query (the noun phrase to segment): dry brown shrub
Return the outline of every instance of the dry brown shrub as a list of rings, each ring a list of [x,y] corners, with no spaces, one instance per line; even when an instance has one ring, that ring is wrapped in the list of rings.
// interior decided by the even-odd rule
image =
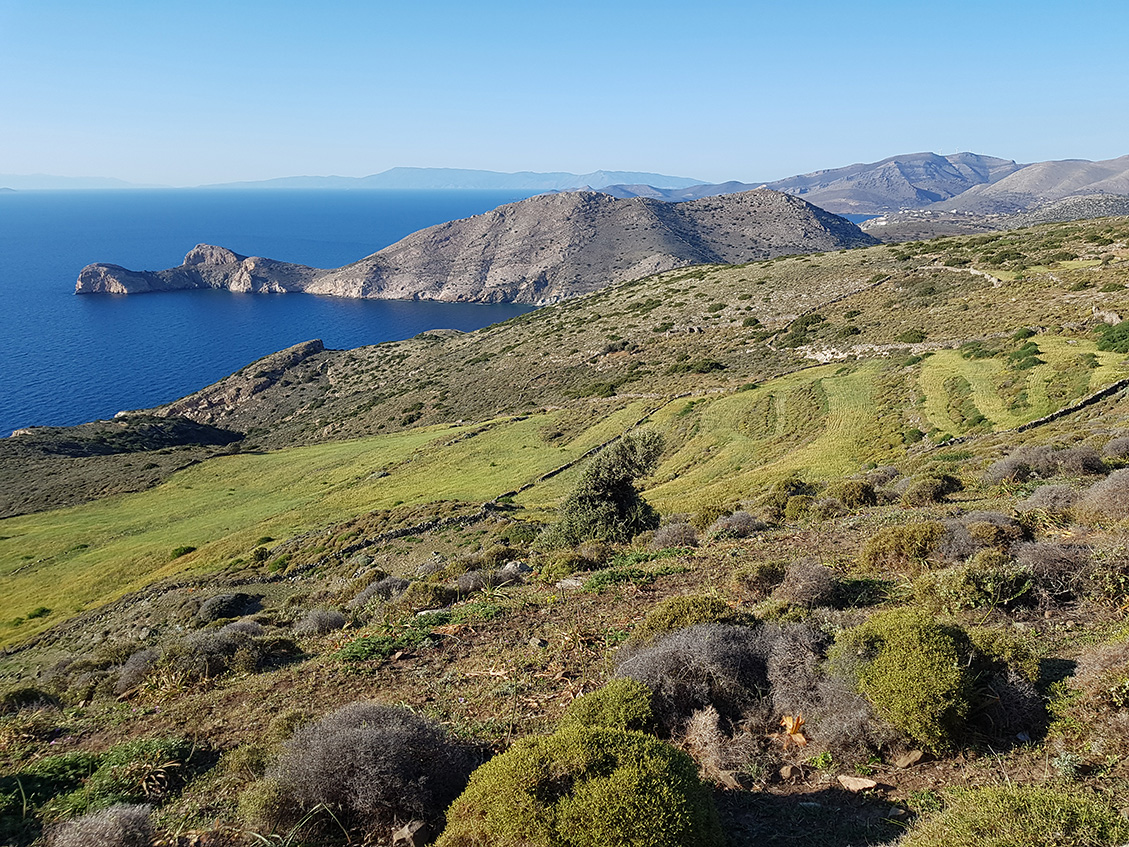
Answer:
[[[1076,503],[1074,510],[1076,515],[1083,520],[1096,521],[1120,521],[1129,518],[1129,469],[1123,469],[1114,472],[1104,479],[1091,486]]]
[[[47,841],[48,847],[149,847],[153,842],[154,834],[150,820],[153,809],[147,805],[118,804],[88,814],[60,825],[49,834]]]
[[[343,826],[384,835],[389,827],[419,818],[437,827],[446,808],[463,789],[476,760],[471,750],[433,722],[400,708],[370,703],[351,703],[313,723],[299,728],[285,747],[284,753],[268,775],[288,802],[296,821],[318,809],[330,810]],[[329,827],[330,821],[320,819],[314,823]]]
[[[655,530],[649,546],[650,550],[660,550],[668,548],[687,547],[697,547],[699,542],[697,530],[691,523],[673,523],[660,527]]]
[[[771,599],[792,606],[808,608],[829,605],[834,598],[837,584],[833,571],[813,560],[799,560],[788,565],[782,581],[773,592]]]
[[[1079,497],[1079,493],[1068,485],[1058,484],[1049,484],[1037,487],[1028,498],[1017,505],[1017,509],[1022,512],[1027,512],[1041,510],[1051,514],[1060,515],[1064,514],[1070,510]]]

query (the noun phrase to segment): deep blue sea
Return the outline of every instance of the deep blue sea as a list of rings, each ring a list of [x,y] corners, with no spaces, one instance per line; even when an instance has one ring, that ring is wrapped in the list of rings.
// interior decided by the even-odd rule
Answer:
[[[215,381],[259,357],[307,339],[321,338],[327,347],[341,349],[406,338],[431,328],[476,329],[528,311],[526,306],[354,300],[306,295],[256,295],[214,291],[125,296],[74,296],[74,284],[83,265],[106,261],[134,269],[158,269],[178,265],[197,242],[221,245],[240,253],[329,268],[355,261],[423,227],[472,215],[526,197],[529,193],[485,191],[237,191],[175,190],[0,192],[0,335],[4,356],[0,368],[0,437],[28,425],[69,425],[168,402]]]

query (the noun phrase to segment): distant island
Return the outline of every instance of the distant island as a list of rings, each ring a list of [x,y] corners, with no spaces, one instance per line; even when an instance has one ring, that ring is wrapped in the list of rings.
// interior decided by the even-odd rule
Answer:
[[[523,172],[509,173],[484,170],[441,168],[396,167],[377,174],[361,177],[323,176],[297,176],[266,180],[229,183],[201,186],[210,189],[351,189],[412,190],[481,190],[560,191],[605,188],[614,184],[641,183],[668,189],[679,189],[701,184],[702,180],[651,173],[601,170],[580,175],[566,172]]]
[[[526,172],[508,173],[485,170],[417,167],[396,167],[379,173],[361,177],[333,176],[292,176],[263,180],[211,184],[195,187],[205,189],[267,190],[272,189],[469,190],[560,191],[603,188],[616,184],[645,184],[665,189],[678,189],[703,184],[700,179],[643,172],[604,170],[583,174],[563,172]],[[170,186],[141,185],[118,179],[94,177],[68,177],[39,174],[28,175],[0,174],[0,184],[16,189],[37,190],[166,188]]]

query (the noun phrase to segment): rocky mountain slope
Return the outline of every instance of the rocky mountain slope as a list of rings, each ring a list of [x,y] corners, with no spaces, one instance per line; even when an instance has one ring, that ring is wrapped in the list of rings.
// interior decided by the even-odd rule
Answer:
[[[876,162],[818,171],[763,184],[759,186],[799,196],[820,207],[839,214],[892,214],[914,210],[983,215],[1010,215],[1030,211],[1065,198],[1098,195],[1129,195],[1129,156],[1104,161],[1068,160],[1027,164],[971,153],[961,153],[943,157],[930,152],[895,156]],[[640,184],[610,186],[602,190],[616,197],[644,196],[675,202],[748,190],[758,186],[736,182],[664,189]],[[977,231],[957,226],[934,234]],[[1009,220],[987,229],[1004,229],[1019,225]],[[1090,217],[1121,213],[1096,209]],[[1074,209],[1076,217],[1086,210]]]
[[[876,243],[857,227],[798,198],[764,189],[674,205],[646,198],[621,200],[595,192],[543,195],[500,207],[488,213],[424,229],[351,265],[327,271],[258,257],[245,257],[221,247],[201,245],[193,249],[180,267],[159,271],[132,271],[110,264],[92,264],[82,270],[75,293],[139,293],[198,288],[222,288],[244,292],[300,292],[345,297],[387,299],[428,299],[464,302],[516,302],[544,304],[595,291],[613,281],[634,278],[691,264],[744,262],[777,256],[864,246]]]
[[[908,208],[921,208],[959,195],[973,187],[997,181],[1023,167],[1013,161],[971,153],[960,153],[944,157],[928,152],[889,157],[880,161],[812,172],[766,183],[762,187],[798,196],[820,207],[839,214],[877,214]],[[618,197],[649,196],[674,202],[753,189],[756,185],[730,182],[721,184],[668,189],[660,189],[644,185],[625,185],[611,186],[604,190]]]
[[[1033,207],[1074,195],[1103,194],[1129,195],[1129,155],[1114,159],[1094,162],[1083,160],[1052,161],[1033,164],[1022,168],[993,183],[975,186],[962,194],[941,204],[941,208],[951,211],[964,211],[984,213],[1010,213],[1024,211]]]

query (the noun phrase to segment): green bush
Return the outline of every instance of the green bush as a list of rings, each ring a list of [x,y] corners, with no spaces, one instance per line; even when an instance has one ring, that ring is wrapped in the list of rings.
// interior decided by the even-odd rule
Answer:
[[[718,847],[724,842],[710,791],[699,780],[695,764],[688,755],[646,734],[607,728],[569,728],[549,736],[524,739],[474,772],[467,790],[448,809],[448,825],[436,847],[658,847]]]
[[[659,513],[641,497],[634,484],[637,479],[652,472],[656,467],[663,448],[663,438],[656,432],[644,431],[633,435],[625,435],[595,456],[585,469],[577,485],[561,505],[558,522],[543,534],[540,541],[543,546],[551,548],[576,545],[587,540],[625,542],[641,532],[658,528]]]
[[[953,791],[943,811],[919,822],[899,843],[901,847],[1062,847],[1067,844],[1082,847],[1113,847],[1129,842],[1129,822],[1103,801],[1080,794],[1077,790],[1040,786],[994,786],[977,789],[958,789]]]
[[[785,505],[783,516],[786,521],[793,522],[801,519],[810,513],[815,501],[813,496],[800,494],[789,497]]]
[[[784,578],[787,562],[774,560],[772,561],[759,561],[743,566],[733,573],[731,580],[734,588],[742,592],[747,592],[755,599],[759,599],[769,594]]]
[[[914,582],[913,591],[919,603],[937,612],[956,613],[962,610],[981,608],[1009,607],[1031,596],[1034,585],[1031,575],[1015,563],[1010,557],[997,550],[981,550],[966,563],[923,575]]]
[[[420,581],[413,581],[407,587],[394,601],[397,605],[405,607],[417,612],[429,609],[443,608],[459,600],[459,593],[455,588],[435,583]]]
[[[868,539],[859,557],[860,565],[875,570],[886,570],[919,569],[926,558],[930,555],[945,532],[945,525],[938,521],[928,521],[919,523],[887,527],[880,530]]]
[[[734,622],[738,616],[725,601],[715,597],[701,596],[674,596],[666,599],[654,607],[632,633],[628,643],[634,646],[642,646],[652,642],[659,637],[673,631],[702,623],[723,623]]]
[[[767,521],[778,522],[784,518],[787,505],[791,497],[804,496],[814,497],[817,492],[816,486],[806,482],[796,475],[792,475],[774,484],[770,492],[757,503]]]
[[[905,491],[902,496],[902,504],[908,506],[922,506],[942,502],[948,494],[962,490],[963,486],[955,477],[945,474],[945,475],[925,477],[915,481]]]
[[[617,678],[611,680],[603,687],[572,701],[559,723],[561,729],[570,728],[600,727],[653,733],[657,731],[658,724],[653,705],[653,694],[650,688],[637,680],[626,678]]]
[[[829,488],[827,492],[828,496],[838,499],[848,508],[855,509],[877,505],[877,495],[873,484],[865,480],[845,480]]]
[[[934,751],[952,748],[970,710],[973,678],[968,664],[973,651],[967,636],[958,628],[940,624],[929,615],[913,609],[896,609],[874,615],[859,627],[845,631],[835,640],[835,662],[856,678],[858,687],[882,716],[915,741]]]

